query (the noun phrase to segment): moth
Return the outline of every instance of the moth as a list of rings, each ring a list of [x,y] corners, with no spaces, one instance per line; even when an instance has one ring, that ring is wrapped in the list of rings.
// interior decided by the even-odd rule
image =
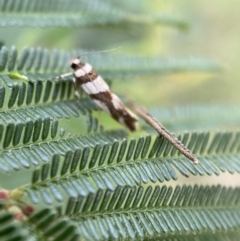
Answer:
[[[73,74],[73,83],[75,92],[75,96],[79,97],[78,86],[79,84],[83,89],[93,100],[99,108],[105,111],[115,120],[125,126],[131,131],[136,131],[137,127],[138,119],[130,110],[126,108],[117,95],[113,93],[110,89],[108,85],[101,76],[97,74],[97,73],[89,63],[85,63],[81,61],[79,57],[73,58],[70,62],[70,66],[73,70],[73,73],[64,74],[59,77],[63,78]],[[161,135],[180,151],[184,155],[196,164],[198,163],[198,161],[194,154],[189,150],[173,135],[165,128],[153,117],[143,109],[135,106],[135,110],[139,116],[143,117],[147,123],[157,130],[157,132]],[[102,52],[107,52],[105,51],[99,51]]]
[[[104,80],[93,68],[89,63],[85,63],[80,60],[80,57],[70,59],[70,66],[73,70],[73,83],[75,92],[75,96],[79,97],[78,86],[79,84],[83,89],[93,100],[98,107],[106,112],[115,120],[126,127],[131,131],[136,131],[137,129],[138,118],[128,109],[125,106],[116,94],[111,91],[108,85]],[[64,77],[71,75],[69,73],[59,76]],[[99,52],[105,52],[104,50]],[[106,51],[111,51],[110,49]]]

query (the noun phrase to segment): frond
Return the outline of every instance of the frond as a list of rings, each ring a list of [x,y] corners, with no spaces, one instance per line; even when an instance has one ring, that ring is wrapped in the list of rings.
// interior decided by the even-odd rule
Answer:
[[[2,14],[0,18],[0,26],[4,27],[7,26],[54,27],[78,27],[80,26],[109,25],[144,24],[162,24],[176,27],[184,30],[188,25],[186,21],[179,19],[172,15],[164,13],[154,14],[146,13],[146,11],[138,12],[133,11],[127,7],[127,4],[120,7],[119,4],[114,4],[113,2],[105,1],[97,1],[91,2],[84,0],[74,0],[68,1],[52,0],[50,5],[48,0],[42,0],[40,4],[37,0],[25,0],[18,4],[13,4],[14,1],[5,0],[1,0],[0,4]]]
[[[194,130],[207,130],[211,128],[217,130],[221,128],[228,129],[238,129],[240,117],[239,109],[239,105],[217,104],[211,104],[207,105],[198,105],[178,106],[166,108],[160,107],[150,108],[149,112],[165,126],[173,131]],[[143,128],[150,132],[154,131],[150,127],[143,123]]]
[[[109,190],[99,190],[97,193],[86,196],[79,196],[77,200],[70,199],[65,210],[60,212],[64,217],[73,222],[78,226],[78,233],[82,239],[91,240],[130,240],[165,238],[169,240],[195,240],[196,234],[199,240],[206,238],[210,240],[214,232],[214,237],[234,237],[238,234],[239,224],[238,211],[239,213],[239,188],[228,188],[217,186],[178,186],[174,189],[165,185],[160,187],[158,186],[139,187],[135,188],[125,187],[120,187],[113,192]],[[37,214],[30,219],[30,223],[33,220],[40,225],[40,219],[39,214]],[[52,222],[50,218],[46,219],[46,227]],[[41,212],[47,212],[51,211],[47,209]]]
[[[119,189],[112,193],[107,191],[100,194],[96,194],[97,200],[93,197],[87,200],[92,204],[82,205],[85,201],[80,198],[77,202],[69,202],[66,211],[66,215],[75,221],[79,222],[79,226],[86,228],[86,233],[94,240],[110,239],[113,237],[118,240],[130,238],[134,240],[160,237],[162,238],[171,236],[173,238],[185,237],[190,232],[194,233],[191,237],[197,234],[203,234],[203,236],[215,232],[220,234],[229,230],[237,230],[239,227],[238,215],[239,205],[239,188],[234,189],[217,186],[193,186],[195,187],[187,186],[173,188],[164,186],[161,187],[157,186],[153,187],[149,186],[146,188],[140,187]],[[106,230],[111,230],[110,234]],[[105,228],[103,224],[107,224]],[[108,237],[104,236],[108,233]]]
[[[75,240],[79,240],[80,236],[80,235],[74,222],[73,222],[69,219],[65,217],[61,217],[61,216],[57,210],[47,208],[40,211],[39,211],[32,215],[25,224],[30,231],[31,229],[32,236],[38,237],[37,238],[37,240],[60,240],[58,241],[70,240],[74,241]]]
[[[75,151],[75,150],[83,148],[87,146],[91,147],[91,148],[100,143],[111,143],[126,136],[126,132],[122,130],[118,131],[108,131],[99,133],[95,133],[91,136],[92,135],[85,135],[77,136],[68,138],[60,137],[56,140],[47,140],[34,144],[29,141],[31,143],[26,143],[22,146],[9,148],[1,152],[0,157],[0,170],[5,173],[9,173],[13,171],[19,171],[22,167],[27,169],[33,166],[38,166],[42,164],[50,161],[55,154],[64,155],[70,150]],[[36,131],[41,134],[38,136],[43,136],[37,126],[33,132],[33,138]],[[6,130],[6,136],[8,136],[9,127]],[[55,130],[50,130],[51,134],[56,132]],[[56,127],[51,127],[53,129]]]
[[[72,117],[77,117],[81,116],[85,118],[86,114],[90,112],[90,107],[95,108],[92,102],[88,100],[82,100],[79,109],[76,101],[63,101],[55,103],[49,103],[42,105],[38,105],[33,108],[29,106],[30,107],[24,108],[19,108],[6,111],[0,117],[1,123],[1,144],[4,149],[12,146],[15,147],[21,144],[26,145],[31,142],[31,141],[35,143],[41,141],[45,141],[56,138],[58,133],[58,120],[63,119],[69,119]],[[92,118],[88,128],[93,128],[92,125],[94,125]],[[95,130],[97,127],[95,122],[95,124]],[[13,106],[16,103],[12,102]]]
[[[12,211],[8,210],[7,209],[6,205],[4,202],[0,202],[0,239],[3,240],[17,240],[21,241],[26,240],[27,236],[27,230],[24,230],[22,225],[21,222],[15,219],[15,215]]]
[[[77,200],[69,199],[66,209],[60,208],[61,209],[46,208],[34,213],[26,220],[15,221],[13,211],[7,211],[4,203],[0,203],[0,217],[1,229],[0,236],[8,237],[15,237],[19,240],[33,237],[37,240],[47,240],[51,239],[58,240],[79,240],[79,238],[87,240],[125,240],[154,239],[158,238],[170,240],[210,240],[214,237],[220,240],[227,240],[239,236],[239,188],[228,188],[219,186],[178,186],[174,189],[163,185],[164,186],[128,187],[120,187],[114,191],[106,190],[100,190],[94,194],[92,193],[87,196],[79,196]]]
[[[109,78],[113,78],[117,77],[120,78],[124,78],[134,76],[150,75],[161,74],[166,74],[180,72],[204,72],[219,71],[221,68],[219,64],[215,61],[209,59],[191,56],[186,58],[172,57],[165,58],[160,56],[153,57],[129,56],[116,56],[104,54],[96,56],[89,56],[89,62],[104,76]]]
[[[0,236],[1,240],[6,240],[11,241],[18,240],[16,241],[37,240],[56,240],[63,241],[67,239],[72,241],[79,240],[80,236],[77,230],[75,223],[69,219],[65,217],[61,217],[58,211],[56,210],[46,208],[33,214],[30,218],[26,219],[17,220],[16,215],[13,210],[7,210],[6,206],[3,202],[0,206],[0,221],[1,225],[0,230]]]
[[[54,50],[52,51],[40,48],[24,48],[20,56],[17,57],[18,50],[13,46],[10,51],[7,47],[2,47],[0,55],[0,70],[10,73],[2,76],[2,81],[9,87],[13,87],[14,83],[17,79],[28,80],[34,84],[47,80],[51,82],[58,83],[64,81],[55,77],[69,71],[69,60],[74,56],[80,56],[86,52],[86,50],[77,50],[70,52]],[[190,57],[185,59],[181,58],[163,58],[159,56],[155,57],[127,56],[123,56],[111,55],[107,53],[100,53],[97,55],[88,56],[87,60],[103,77],[112,79],[117,77],[124,78],[131,76],[156,74],[163,73],[169,73],[187,71],[215,71],[220,70],[220,65],[212,60],[194,57]],[[68,82],[72,79],[70,78],[63,80]],[[14,70],[21,74],[15,74]]]
[[[39,196],[41,196],[44,202],[49,203],[53,202],[52,196],[56,201],[62,201],[63,191],[69,196],[75,198],[93,193],[106,189],[112,191],[118,188],[127,186],[133,188],[137,185],[175,180],[179,177],[175,168],[183,175],[187,177],[191,174],[194,175],[218,175],[222,172],[228,172],[232,174],[236,172],[240,173],[239,164],[239,133],[219,133],[214,134],[206,133],[193,133],[191,136],[188,132],[179,137],[186,146],[195,153],[199,161],[199,165],[195,165],[180,156],[172,146],[160,136],[157,136],[154,142],[151,141],[152,136],[148,136],[130,140],[124,139],[120,141],[114,140],[108,143],[104,142],[95,142],[91,141],[92,148],[81,143],[81,148],[77,147],[65,148],[71,145],[72,140],[68,142],[59,141],[60,146],[54,150],[56,154],[51,162],[43,165],[41,169],[36,169],[33,173],[31,185],[25,186],[23,190],[27,192],[32,202],[37,203],[40,201]],[[61,161],[60,155],[64,155],[64,160]],[[55,147],[50,143],[50,148]]]

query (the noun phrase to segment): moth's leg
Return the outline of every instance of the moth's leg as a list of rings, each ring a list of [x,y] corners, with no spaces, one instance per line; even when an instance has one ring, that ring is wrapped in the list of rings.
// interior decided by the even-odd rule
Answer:
[[[76,102],[76,105],[78,109],[82,109],[81,104],[79,100],[80,99],[80,95],[78,90],[76,82],[76,78],[74,77],[73,76],[73,80],[74,94]]]
[[[66,73],[59,76],[58,78],[64,78],[70,76],[72,76],[74,74],[71,72],[67,73]]]
[[[71,72],[67,73],[66,73],[59,76],[54,77],[51,79],[62,79],[69,76],[72,76],[74,74]]]
[[[99,126],[102,126],[101,111],[103,110],[99,107],[97,107],[98,113]]]
[[[76,78],[73,78],[74,94],[74,95],[77,100],[81,97],[80,96],[77,86],[76,82]]]

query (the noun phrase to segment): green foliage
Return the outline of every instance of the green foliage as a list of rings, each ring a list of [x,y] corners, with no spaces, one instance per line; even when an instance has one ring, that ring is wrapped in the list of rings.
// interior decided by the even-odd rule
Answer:
[[[239,105],[221,104],[222,105],[213,104],[209,105],[193,105],[179,106],[175,106],[171,108],[158,107],[150,109],[150,113],[172,131],[191,130],[209,130],[211,127],[211,130],[218,130],[223,127],[226,130],[237,129],[239,124],[240,115],[239,111]],[[143,124],[145,129],[151,132],[151,128]]]
[[[218,175],[222,172],[228,172],[232,174],[235,172],[240,172],[238,159],[239,147],[236,142],[239,138],[239,133],[217,133],[211,137],[209,133],[194,133],[189,139],[189,132],[179,138],[189,147],[191,146],[200,161],[199,165],[195,165],[185,159],[179,156],[175,149],[165,140],[158,136],[151,146],[151,135],[145,138],[141,137],[136,141],[135,139],[129,140],[117,141],[101,144],[101,138],[91,150],[88,146],[81,148],[69,148],[69,142],[65,142],[61,141],[61,147],[65,146],[65,149],[55,150],[58,154],[54,156],[51,162],[44,164],[41,168],[34,171],[32,178],[32,184],[23,188],[28,194],[32,202],[39,203],[39,197],[40,195],[46,204],[53,203],[52,195],[56,201],[63,201],[62,192],[65,192],[70,198],[77,198],[79,195],[85,197],[91,193],[96,193],[100,190],[105,189],[112,191],[119,187],[123,187],[127,186],[133,188],[137,186],[151,182],[155,183],[167,181],[171,179],[176,180],[178,177],[175,168],[183,175],[187,177],[191,175]],[[64,155],[64,160],[60,160],[60,155]],[[230,164],[225,161],[230,159],[232,159]]]
[[[11,0],[0,0],[1,11],[5,15],[0,17],[1,26],[11,25],[12,26],[28,26],[35,27],[33,26],[44,27],[72,27],[101,25],[116,25],[139,24],[150,24],[157,23],[171,25],[180,28],[186,28],[188,24],[184,21],[173,16],[169,16],[165,14],[154,14],[146,13],[143,11],[137,14],[133,13],[129,8],[122,8],[116,3],[107,1],[103,2],[98,0],[93,2],[91,2],[84,0],[72,0],[70,4],[66,1],[54,0],[50,2],[46,0],[39,1],[35,0],[26,0],[15,3]],[[43,18],[39,18],[39,16],[44,16]]]
[[[109,121],[110,117],[97,116],[97,108],[91,99],[79,89],[81,96],[79,100],[75,100],[71,77],[59,78],[62,73],[69,72],[69,59],[74,56],[80,56],[89,51],[65,46],[73,51],[36,47],[25,47],[20,53],[17,47],[9,47],[7,42],[0,50],[0,184],[0,239],[8,241],[21,240],[57,240],[61,241],[94,240],[232,240],[238,239],[240,227],[239,215],[240,205],[239,187],[229,187],[222,185],[213,185],[208,181],[203,185],[187,185],[182,181],[187,177],[198,176],[200,180],[207,176],[218,176],[225,172],[232,174],[240,172],[240,133],[237,128],[239,116],[237,106],[213,105],[205,106],[197,105],[150,109],[151,114],[176,133],[179,140],[197,156],[199,164],[195,165],[184,157],[162,137],[155,134],[152,129],[140,121],[140,131],[132,137],[122,126],[114,127]],[[185,28],[188,23],[171,15],[150,13],[145,1],[89,1],[81,0],[63,1],[59,0],[45,1],[30,0],[18,1],[0,0],[1,12],[0,25],[10,29],[15,26],[67,27],[76,31],[76,27],[108,28],[113,25],[117,27],[126,27],[126,33],[131,28],[164,24],[179,28]],[[213,60],[197,57],[179,58],[156,56],[141,56],[126,54],[101,53],[84,57],[83,61],[89,62],[104,78],[110,85],[116,79],[121,79],[127,85],[127,80],[137,75],[143,78],[156,77],[168,73],[193,72],[212,72],[220,70],[220,66]],[[224,126],[227,131],[218,131],[219,126]],[[178,185],[174,184],[179,179]]]

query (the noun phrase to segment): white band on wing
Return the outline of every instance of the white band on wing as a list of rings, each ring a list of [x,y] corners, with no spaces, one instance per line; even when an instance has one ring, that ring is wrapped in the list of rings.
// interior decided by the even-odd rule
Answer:
[[[91,72],[92,68],[92,66],[90,64],[86,63],[84,63],[86,64],[82,67],[76,70],[74,73],[77,78],[81,77]]]

